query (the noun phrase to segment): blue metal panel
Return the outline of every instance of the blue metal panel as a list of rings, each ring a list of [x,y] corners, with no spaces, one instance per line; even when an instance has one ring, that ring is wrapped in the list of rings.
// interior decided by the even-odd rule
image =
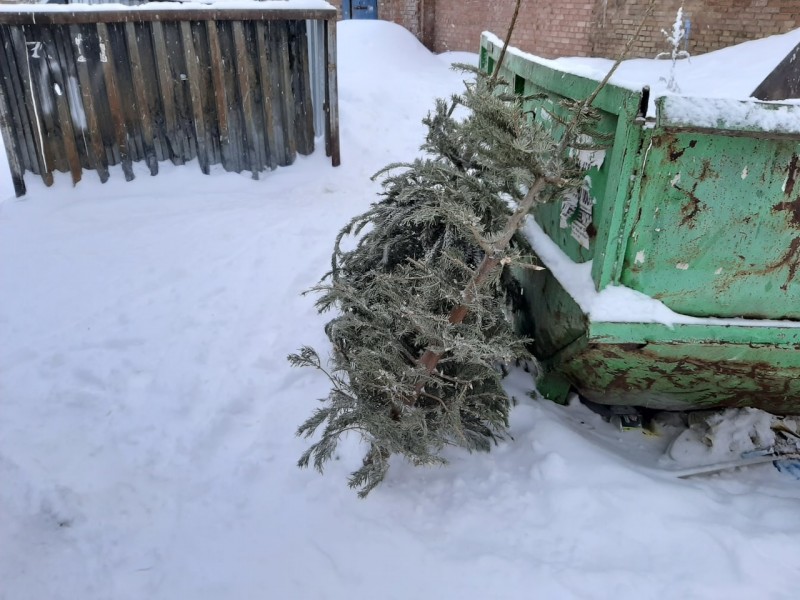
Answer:
[[[344,10],[344,18],[357,19],[377,19],[377,0],[344,0],[343,4]]]

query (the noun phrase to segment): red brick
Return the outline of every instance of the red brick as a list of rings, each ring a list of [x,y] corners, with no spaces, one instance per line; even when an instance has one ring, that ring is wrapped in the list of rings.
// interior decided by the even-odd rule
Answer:
[[[564,55],[617,56],[638,26],[649,0],[627,0],[623,3],[604,0],[540,0],[523,3],[512,42],[523,50],[547,57]],[[740,41],[755,39],[789,31],[800,23],[800,0],[659,0],[658,5],[644,25],[640,38],[633,45],[632,56],[652,56],[655,50],[666,50],[667,44],[661,29],[670,29],[678,8],[682,5],[686,16],[692,20],[689,49],[694,54],[710,51]],[[396,22],[421,38],[436,51],[451,50],[477,51],[481,31],[488,30],[504,39],[514,6],[514,0],[379,0],[379,18]],[[434,11],[420,15],[420,7],[429,11],[434,6]],[[332,0],[339,7],[342,0]]]

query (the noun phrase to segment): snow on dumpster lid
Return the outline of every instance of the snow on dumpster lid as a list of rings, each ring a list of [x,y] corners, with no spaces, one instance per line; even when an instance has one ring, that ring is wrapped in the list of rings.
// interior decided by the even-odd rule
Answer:
[[[795,133],[800,125],[793,123],[800,113],[790,107],[772,110],[759,108],[769,106],[754,101],[743,104],[735,102],[750,99],[753,91],[800,41],[800,28],[789,33],[747,42],[712,52],[677,61],[675,65],[675,79],[680,91],[675,93],[666,90],[672,64],[672,60],[632,59],[624,61],[610,80],[613,85],[639,92],[645,85],[651,89],[648,116],[656,116],[656,101],[660,98],[671,98],[665,105],[669,118],[681,123],[695,117],[702,123],[724,122],[727,129],[758,129],[746,119],[755,118],[767,130]],[[563,72],[600,81],[614,64],[612,60],[605,58],[571,57],[549,60],[527,53],[515,48],[509,48],[509,52],[532,62]],[[699,99],[729,99],[732,103],[703,101],[703,105],[692,110],[691,103],[698,103]],[[501,47],[504,41],[489,32],[483,32],[488,41]],[[732,115],[724,116],[723,110],[732,110]],[[796,103],[788,100],[783,105]]]
[[[265,11],[336,11],[335,7],[323,0],[192,0],[188,1],[175,0],[162,2],[150,2],[134,6],[117,3],[87,4],[82,3],[66,4],[0,4],[0,13],[12,13],[16,14],[31,13],[64,13],[118,11],[147,12],[181,11],[188,10],[206,10],[210,8],[254,10]]]
[[[519,57],[527,61],[566,73],[599,81],[604,77],[607,70],[614,62],[605,59],[577,58],[569,58],[547,59],[521,50],[509,45],[508,53]],[[502,49],[504,41],[491,32],[485,30],[482,34],[490,44]],[[635,91],[641,91],[642,85],[637,84],[613,81],[614,85]],[[607,64],[606,71],[601,70]]]
[[[800,135],[800,107],[796,104],[783,104],[721,98],[700,98],[672,95],[657,99],[657,125],[665,127],[694,128],[775,133]]]

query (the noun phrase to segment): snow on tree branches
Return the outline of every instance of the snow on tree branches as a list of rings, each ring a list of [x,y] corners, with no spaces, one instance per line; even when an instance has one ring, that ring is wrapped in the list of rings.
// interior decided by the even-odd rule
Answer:
[[[507,92],[508,83],[469,68],[476,76],[462,94],[440,101],[424,121],[429,129],[423,147],[428,155],[409,164],[389,165],[375,177],[383,177],[384,197],[342,229],[335,243],[330,274],[312,291],[320,294],[317,309],[339,312],[325,327],[333,348],[328,367],[311,347],[289,357],[293,365],[317,368],[330,379],[332,391],[297,433],[309,438],[322,426],[321,438],[310,446],[298,463],[322,471],[344,433],[356,431],[369,446],[362,466],[352,474],[349,483],[363,498],[386,477],[390,456],[398,454],[416,465],[445,464],[441,451],[450,444],[471,450],[487,450],[506,434],[510,401],[502,387],[497,361],[530,360],[525,339],[513,332],[507,306],[520,293],[510,265],[532,265],[531,249],[518,231],[534,205],[555,200],[583,184],[583,171],[567,148],[588,133],[598,117],[589,106],[594,97],[565,107],[569,116],[550,114],[563,132],[560,141],[525,111],[529,100]],[[343,251],[341,243],[346,236],[359,237],[354,250]]]
[[[681,50],[680,46],[686,37],[687,33],[683,16],[683,5],[677,11],[676,17],[670,33],[663,29],[661,31],[671,48],[669,52],[663,52],[658,54],[655,58],[660,59],[668,58],[672,61],[669,78],[666,82],[668,90],[675,93],[680,93],[680,89],[677,82],[676,75],[676,66],[678,60],[691,58],[689,52],[685,50]]]

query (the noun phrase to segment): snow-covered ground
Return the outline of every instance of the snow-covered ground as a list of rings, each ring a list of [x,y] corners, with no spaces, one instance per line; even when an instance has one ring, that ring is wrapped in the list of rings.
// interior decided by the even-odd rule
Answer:
[[[127,184],[119,171],[103,186],[89,172],[75,189],[63,175],[50,190],[29,175],[27,197],[14,200],[5,169],[0,185],[0,279],[0,600],[356,599],[677,598],[796,598],[800,574],[800,484],[767,466],[701,479],[675,480],[625,460],[584,437],[579,420],[602,429],[603,423],[574,406],[570,411],[525,397],[532,384],[526,373],[514,372],[507,383],[519,400],[511,420],[514,439],[485,456],[452,452],[449,468],[422,470],[396,462],[386,483],[361,502],[344,482],[361,457],[356,439],[348,440],[324,477],[294,467],[306,444],[293,433],[328,389],[316,372],[290,369],[284,357],[302,344],[328,347],[311,297],[299,296],[326,271],[333,239],[340,226],[371,203],[380,187],[368,177],[388,162],[413,158],[424,133],[420,120],[436,98],[460,89],[462,76],[447,70],[452,58],[475,60],[475,55],[433,57],[400,27],[380,22],[347,22],[340,25],[342,167],[333,169],[321,151],[254,182],[247,176],[164,165],[155,179],[139,167],[136,181]]]

